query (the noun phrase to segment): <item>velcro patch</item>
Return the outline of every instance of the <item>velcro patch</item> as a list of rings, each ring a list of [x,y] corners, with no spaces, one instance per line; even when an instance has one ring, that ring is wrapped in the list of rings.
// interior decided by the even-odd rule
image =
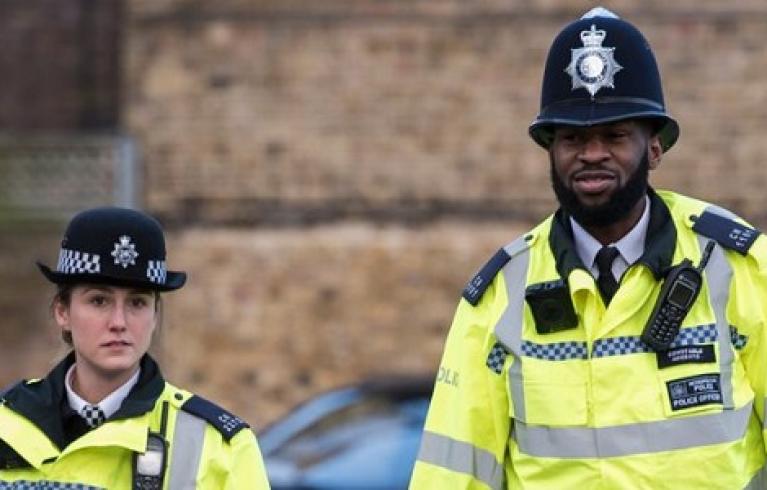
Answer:
[[[713,373],[672,380],[667,382],[667,389],[672,410],[676,411],[709,404],[723,404],[719,374]]]
[[[664,351],[657,352],[657,367],[661,369],[671,366],[692,363],[707,363],[716,361],[714,346],[710,344],[704,345],[694,345],[678,347]]]
[[[760,233],[758,230],[741,224],[731,219],[706,211],[697,218],[692,228],[695,232],[715,240],[722,246],[746,255],[748,251]]]
[[[246,422],[215,404],[197,395],[194,395],[181,406],[182,410],[205,420],[215,427],[222,435],[227,442],[242,429],[250,427]]]
[[[511,258],[505,250],[501,248],[496,253],[469,282],[464,289],[462,296],[472,305],[476,306],[484,293],[498,272]]]

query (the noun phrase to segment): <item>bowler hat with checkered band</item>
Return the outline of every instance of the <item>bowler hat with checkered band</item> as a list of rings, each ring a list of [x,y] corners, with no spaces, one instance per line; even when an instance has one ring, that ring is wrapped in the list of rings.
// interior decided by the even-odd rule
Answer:
[[[165,291],[175,290],[183,286],[186,280],[186,273],[167,271],[165,242],[162,228],[158,221],[143,212],[130,209],[114,207],[100,207],[81,212],[71,219],[61,244],[57,266],[55,270],[39,262],[38,266],[47,279],[56,284],[91,283]]]

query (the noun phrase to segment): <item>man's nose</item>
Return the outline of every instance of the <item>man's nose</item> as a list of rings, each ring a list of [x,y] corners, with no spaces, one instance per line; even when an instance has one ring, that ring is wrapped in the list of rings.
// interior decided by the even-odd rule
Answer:
[[[582,145],[581,150],[578,157],[585,162],[592,163],[600,162],[609,157],[609,153],[606,145],[602,138],[595,136],[586,138],[585,138]]]

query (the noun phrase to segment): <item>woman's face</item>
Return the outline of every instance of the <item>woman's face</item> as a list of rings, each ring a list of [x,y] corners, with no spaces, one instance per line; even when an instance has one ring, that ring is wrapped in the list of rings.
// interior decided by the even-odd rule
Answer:
[[[101,285],[77,285],[72,289],[69,305],[59,300],[54,304],[54,317],[60,327],[71,332],[78,370],[87,370],[102,378],[121,378],[134,372],[141,358],[148,350],[156,323],[156,295],[153,291]]]

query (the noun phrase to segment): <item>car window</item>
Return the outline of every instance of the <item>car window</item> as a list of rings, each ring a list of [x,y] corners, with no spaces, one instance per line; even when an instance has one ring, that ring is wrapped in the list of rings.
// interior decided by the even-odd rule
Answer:
[[[349,450],[349,446],[363,444],[373,435],[400,430],[414,426],[414,430],[420,431],[428,402],[427,399],[399,401],[382,398],[366,398],[355,404],[345,407],[326,416],[299,432],[274,453],[274,456],[287,458],[299,462],[300,466],[309,465],[342,451]]]

